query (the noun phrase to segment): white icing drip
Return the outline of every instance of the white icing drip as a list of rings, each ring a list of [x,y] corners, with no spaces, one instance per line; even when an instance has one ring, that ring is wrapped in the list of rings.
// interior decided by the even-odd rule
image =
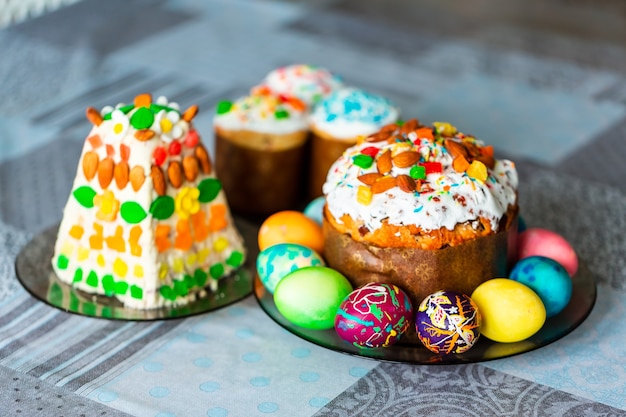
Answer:
[[[309,105],[313,104],[336,89],[342,87],[342,81],[326,69],[309,65],[298,64],[279,68],[269,73],[264,80],[263,84],[276,94],[282,94],[299,98]]]
[[[330,168],[323,190],[326,196],[329,211],[338,221],[345,213],[358,222],[362,222],[369,230],[375,230],[381,227],[383,220],[387,219],[388,223],[401,226],[414,224],[426,231],[436,230],[442,227],[452,230],[458,224],[484,217],[490,220],[492,229],[497,231],[499,221],[506,212],[509,205],[515,204],[518,181],[517,173],[513,162],[506,160],[497,160],[493,169],[488,170],[489,176],[484,183],[471,178],[465,173],[458,173],[452,167],[452,156],[442,146],[423,139],[419,145],[412,148],[424,155],[430,155],[429,161],[441,162],[443,173],[430,173],[424,181],[434,190],[428,193],[406,193],[396,186],[381,194],[373,194],[370,205],[363,205],[357,201],[358,186],[365,185],[356,178],[367,172],[376,172],[375,163],[369,169],[363,169],[353,163],[352,157],[361,153],[362,149],[372,146],[384,149],[390,149],[398,145],[385,142],[371,143],[366,142],[349,148]],[[394,167],[390,175],[409,174],[410,168],[401,169]]]
[[[355,88],[343,88],[334,92],[315,106],[311,115],[311,125],[335,138],[348,140],[374,133],[387,124],[396,122],[399,115],[398,109],[386,98]]]
[[[289,102],[283,102],[275,96],[267,95],[251,95],[236,100],[228,112],[221,114],[217,114],[214,118],[214,125],[227,130],[244,130],[274,134],[288,134],[308,129],[308,121],[306,111],[304,110],[295,109]],[[276,111],[283,112],[287,112],[288,117],[276,118]]]

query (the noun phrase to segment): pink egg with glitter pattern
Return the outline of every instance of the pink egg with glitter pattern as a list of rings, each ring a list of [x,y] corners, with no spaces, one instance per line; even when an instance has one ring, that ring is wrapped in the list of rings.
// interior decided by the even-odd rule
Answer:
[[[339,337],[357,347],[369,348],[386,347],[390,346],[397,342],[400,338],[411,325],[413,313],[413,307],[407,294],[396,285],[377,283],[369,283],[354,290],[346,297],[339,307],[335,321],[335,330]]]
[[[518,241],[518,261],[531,256],[541,256],[549,258],[557,262],[563,266],[570,276],[574,275],[578,268],[578,259],[576,253],[567,240],[560,235],[550,230],[539,228],[530,228],[519,234]]]

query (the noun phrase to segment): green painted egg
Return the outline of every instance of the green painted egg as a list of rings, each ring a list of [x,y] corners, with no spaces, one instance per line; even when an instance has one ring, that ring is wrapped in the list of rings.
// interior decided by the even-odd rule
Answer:
[[[277,283],[274,293],[274,301],[279,312],[290,322],[303,328],[320,330],[333,328],[336,314],[342,301],[353,289],[349,281],[339,272],[331,268],[318,266],[302,268],[290,273]]]

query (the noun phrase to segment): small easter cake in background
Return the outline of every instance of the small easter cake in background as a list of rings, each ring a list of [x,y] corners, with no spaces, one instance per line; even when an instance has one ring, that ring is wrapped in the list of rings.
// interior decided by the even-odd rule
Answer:
[[[232,208],[235,213],[264,215],[295,206],[300,199],[304,172],[306,146],[309,136],[306,104],[298,98],[274,95],[267,90],[261,91],[257,89],[255,93],[232,102],[226,101],[218,102],[214,123],[216,150],[216,171],[222,182]]]
[[[262,90],[266,89],[270,92],[277,95],[297,98],[310,107],[324,98],[335,90],[343,86],[343,83],[339,77],[328,70],[324,68],[316,66],[303,64],[292,65],[280,67],[272,71],[267,75],[258,88]]]
[[[116,297],[126,307],[145,309],[188,304],[218,288],[218,281],[242,265],[246,255],[242,238],[234,224],[220,180],[216,177],[210,157],[192,123],[199,108],[192,106],[182,113],[177,105],[162,97],[153,102],[150,94],[136,96],[133,104],[105,108],[101,111],[87,108],[87,117],[93,126],[84,143],[71,193],[65,207],[56,242],[52,263],[53,269],[60,280],[87,293]]]
[[[359,137],[371,135],[386,125],[395,123],[399,115],[398,110],[391,101],[381,96],[357,88],[347,87],[335,91],[317,104],[312,110],[310,126],[312,134],[309,180],[309,197],[313,198],[322,195],[322,187],[332,163],[340,157],[345,150],[356,143]]]
[[[423,126],[415,118],[399,126],[387,126],[346,150],[330,169],[323,189],[327,202],[324,210],[323,227],[325,243],[324,254],[328,265],[344,274],[355,287],[372,282],[394,284],[407,292],[416,307],[428,295],[442,289],[469,294],[484,281],[499,276],[506,276],[515,260],[516,250],[518,202],[517,197],[518,176],[513,161],[494,159],[492,147],[473,137],[463,134],[449,123],[436,123],[432,126]]]

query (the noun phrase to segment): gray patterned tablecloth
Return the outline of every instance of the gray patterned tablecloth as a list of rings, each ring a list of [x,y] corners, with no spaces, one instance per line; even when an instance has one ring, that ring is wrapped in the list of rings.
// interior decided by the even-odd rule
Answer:
[[[626,180],[626,16],[622,2],[523,1],[501,3],[487,0],[466,5],[427,1],[356,2],[341,0],[308,3],[241,0],[96,1],[86,0],[0,31],[0,387],[0,416],[291,416],[607,416],[626,415]],[[589,317],[569,335],[537,350],[504,359],[467,365],[418,365],[382,362],[337,353],[302,340],[281,328],[260,309],[253,296],[213,313],[176,320],[148,322],[109,321],[68,314],[36,300],[21,287],[13,270],[16,256],[35,234],[58,222],[73,180],[81,144],[90,126],[84,116],[85,107],[127,102],[141,92],[165,95],[184,106],[199,104],[201,110],[196,123],[205,143],[213,150],[211,118],[217,100],[241,95],[273,68],[290,63],[310,63],[328,67],[350,83],[387,96],[397,103],[406,117],[416,116],[425,122],[448,120],[494,145],[498,153],[516,160],[522,179],[520,194],[522,214],[528,225],[553,229],[568,239],[597,283],[598,300]]]

